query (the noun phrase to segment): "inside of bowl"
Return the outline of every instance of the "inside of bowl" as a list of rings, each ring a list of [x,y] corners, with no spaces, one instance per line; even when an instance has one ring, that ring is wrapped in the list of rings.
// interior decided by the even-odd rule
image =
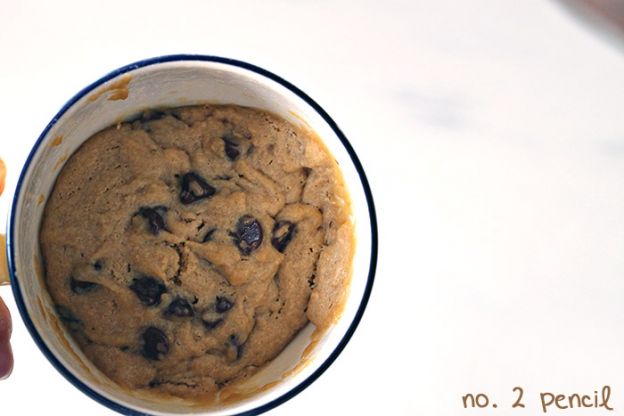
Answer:
[[[340,165],[351,197],[355,222],[356,242],[352,279],[343,312],[331,329],[320,334],[312,324],[303,329],[279,356],[229,396],[234,400],[227,400],[210,414],[240,413],[280,398],[293,388],[311,377],[341,344],[356,315],[366,288],[370,264],[371,236],[369,216],[365,193],[350,153],[326,119],[301,97],[280,83],[248,69],[224,63],[205,61],[174,61],[145,66],[114,77],[82,95],[51,126],[34,154],[19,191],[19,198],[14,213],[13,253],[19,253],[13,260],[14,270],[28,315],[41,339],[56,360],[89,389],[107,399],[134,410],[156,414],[201,413],[202,408],[182,400],[166,400],[140,396],[122,389],[110,381],[86,359],[72,339],[66,335],[55,314],[52,301],[46,291],[37,237],[45,202],[53,187],[56,176],[69,157],[86,139],[99,130],[126,119],[146,109],[204,103],[236,104],[268,110],[292,122],[313,130],[325,143]]]

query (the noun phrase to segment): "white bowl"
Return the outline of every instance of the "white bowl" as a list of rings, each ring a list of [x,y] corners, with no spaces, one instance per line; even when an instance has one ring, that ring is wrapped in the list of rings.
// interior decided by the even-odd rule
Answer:
[[[292,84],[265,70],[243,62],[211,56],[177,55],[149,59],[118,69],[84,89],[71,99],[52,120],[38,139],[25,164],[16,189],[8,225],[7,250],[12,288],[21,316],[38,346],[55,367],[74,385],[93,399],[123,414],[224,414],[261,413],[290,399],[318,378],[337,357],[351,337],[362,316],[371,291],[377,259],[377,228],[372,195],[363,169],[352,147],[331,117],[312,99]],[[334,325],[324,332],[319,339],[313,339],[314,325],[308,324],[280,355],[246,383],[246,388],[257,392],[239,400],[208,409],[181,400],[158,400],[148,397],[140,397],[114,384],[89,362],[58,320],[44,283],[38,236],[45,201],[53,188],[57,175],[67,159],[89,137],[100,130],[149,108],[197,104],[205,102],[242,105],[268,110],[296,124],[304,123],[320,136],[340,165],[352,200],[356,237],[356,246],[352,277],[343,313]]]

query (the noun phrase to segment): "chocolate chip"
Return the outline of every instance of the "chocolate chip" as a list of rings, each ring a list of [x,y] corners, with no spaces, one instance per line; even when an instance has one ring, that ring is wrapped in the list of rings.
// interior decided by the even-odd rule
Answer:
[[[141,114],[140,119],[143,122],[155,121],[160,120],[166,117],[168,114],[165,112],[157,110],[146,110]]]
[[[243,344],[240,343],[237,336],[235,334],[231,334],[229,338],[229,342],[230,346],[228,353],[228,355],[231,361],[239,360],[242,357],[243,353]],[[231,353],[229,352],[232,351]]]
[[[204,311],[201,316],[201,319],[206,329],[211,330],[217,327],[222,324],[224,320],[223,317],[210,308]]]
[[[220,319],[212,320],[206,320],[202,319],[202,323],[203,323],[206,329],[211,330],[217,327],[222,323],[223,323],[223,319],[219,318]]]
[[[272,232],[272,236],[271,243],[279,252],[283,253],[286,248],[294,236],[296,232],[296,225],[289,221],[278,221],[274,226]]]
[[[244,215],[238,220],[235,233],[230,233],[233,239],[240,252],[244,255],[249,255],[253,251],[259,248],[263,239],[263,233],[261,223],[250,215]]]
[[[80,323],[80,321],[73,313],[70,309],[62,305],[56,305],[55,309],[58,315],[61,320],[62,321],[69,324],[76,324]]]
[[[235,142],[225,137],[221,137],[224,142],[224,151],[227,157],[230,161],[234,161],[235,160],[239,157],[240,153],[239,147],[238,143]]]
[[[70,279],[70,286],[72,291],[77,294],[82,295],[92,292],[98,289],[101,286],[98,284],[93,282],[77,280],[72,276]]]
[[[209,242],[207,241],[211,241],[213,235],[216,230],[216,228],[211,228],[206,234],[202,240],[202,243]]]
[[[142,276],[144,277],[137,278],[133,280],[129,287],[137,296],[142,303],[147,306],[154,306],[160,304],[161,296],[167,290],[163,282],[157,279],[149,276]]]
[[[155,208],[144,207],[139,210],[139,214],[148,220],[149,227],[152,234],[158,235],[161,230],[165,230],[166,228],[164,219]]]
[[[224,297],[217,296],[216,299],[215,310],[219,313],[224,313],[231,309],[233,307],[234,303],[228,299]]]
[[[169,353],[169,342],[163,331],[155,327],[148,327],[143,333],[141,337],[143,342],[142,355],[149,360],[160,360],[165,355]]]
[[[201,199],[210,197],[216,193],[216,189],[205,181],[201,176],[194,172],[190,172],[183,175],[180,196],[180,201],[184,204],[189,204]]]
[[[103,261],[101,260],[97,260],[94,264],[93,266],[96,271],[101,271],[103,267]]]
[[[178,297],[173,300],[169,305],[166,311],[166,315],[172,315],[178,317],[190,317],[194,316],[194,311],[191,305],[186,299]]]
[[[202,320],[203,323],[206,329],[211,330],[217,327],[221,324],[223,323],[223,319],[219,319],[212,321]]]
[[[214,304],[205,309],[201,315],[201,319],[206,329],[211,330],[217,327],[223,323],[224,319],[223,314],[232,308],[234,304],[232,301],[224,297],[217,296]]]

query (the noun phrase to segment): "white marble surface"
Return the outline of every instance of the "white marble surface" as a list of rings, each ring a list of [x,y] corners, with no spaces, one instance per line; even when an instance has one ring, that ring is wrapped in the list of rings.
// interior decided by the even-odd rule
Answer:
[[[353,143],[367,170],[378,206],[380,229],[380,262],[372,298],[361,325],[342,356],[314,385],[272,413],[277,415],[354,414],[431,415],[539,415],[538,392],[589,393],[607,383],[613,388],[611,405],[624,413],[624,105],[624,49],[598,36],[550,0],[397,1],[285,1],[74,2],[61,0],[52,2],[4,2],[0,14],[0,153],[9,167],[9,194],[31,145],[60,106],[78,90],[110,70],[144,57],[181,52],[223,55],[250,61],[276,72],[308,92],[331,113]],[[47,362],[24,329],[8,287],[0,290],[14,315],[15,371],[10,379],[0,382],[0,414],[112,414],[73,388]],[[486,412],[463,410],[460,395],[480,391],[494,396],[500,408]],[[511,409],[513,386],[524,386],[526,409]],[[8,194],[0,198],[0,216],[7,212]],[[567,410],[554,415],[591,414]],[[601,409],[592,414],[615,414]]]

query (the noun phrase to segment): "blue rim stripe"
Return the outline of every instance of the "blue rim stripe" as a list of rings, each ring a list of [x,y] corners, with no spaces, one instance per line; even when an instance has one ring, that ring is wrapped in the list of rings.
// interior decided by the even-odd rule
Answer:
[[[83,89],[70,99],[53,118],[40,135],[28,157],[19,178],[11,208],[7,241],[7,252],[12,290],[22,319],[36,344],[53,366],[71,383],[90,398],[119,413],[136,416],[150,416],[114,402],[95,391],[73,375],[51,352],[38,333],[26,309],[15,267],[15,249],[14,244],[16,220],[14,216],[25,177],[31,162],[49,131],[71,106],[99,86],[120,75],[133,70],[162,63],[181,61],[204,61],[220,63],[245,69],[254,72],[274,81],[291,91],[317,111],[338,137],[347,151],[358,173],[365,195],[368,207],[371,227],[371,252],[369,272],[366,286],[362,299],[355,316],[347,331],[335,349],[323,363],[305,380],[283,395],[257,408],[237,414],[237,416],[259,415],[293,398],[320,377],[342,352],[354,333],[361,320],[372,291],[378,256],[378,230],[375,206],[369,183],[361,163],[350,143],[335,122],[323,108],[310,97],[296,86],[271,72],[257,66],[241,61],[217,56],[179,54],[158,57],[142,60],[115,70]]]

